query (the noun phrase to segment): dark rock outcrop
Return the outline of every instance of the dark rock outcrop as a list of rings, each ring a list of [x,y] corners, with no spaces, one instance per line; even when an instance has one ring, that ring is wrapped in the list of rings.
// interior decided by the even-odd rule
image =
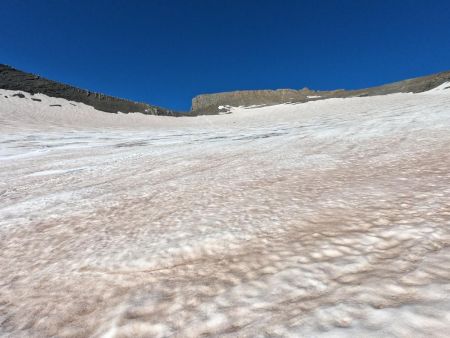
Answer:
[[[30,93],[30,94],[41,93],[51,97],[63,98],[72,101],[81,102],[94,108],[106,112],[115,113],[119,112],[126,113],[132,113],[137,112],[145,114],[172,116],[179,116],[181,113],[151,105],[145,103],[135,102],[85,90],[40,77],[40,76],[20,71],[9,66],[0,64],[0,89],[18,90]]]
[[[445,82],[450,81],[450,72],[443,72],[437,74],[401,81],[380,86],[357,90],[316,91],[305,88],[298,90],[287,89],[271,90],[251,90],[227,92],[211,94],[205,94],[197,96],[192,100],[191,115],[206,114],[216,114],[221,111],[220,106],[239,106],[262,105],[269,105],[292,102],[293,103],[331,98],[360,97],[366,96],[383,95],[402,92],[411,92],[416,93],[426,91],[436,87]]]
[[[450,71],[396,82],[380,86],[357,90],[346,90],[342,89],[329,91],[317,91],[304,88],[299,90],[289,89],[267,90],[252,90],[238,91],[199,95],[193,98],[191,111],[186,113],[178,112],[143,103],[131,101],[81,89],[17,70],[9,66],[0,64],[0,89],[5,89],[23,91],[32,94],[41,93],[51,97],[63,98],[72,101],[84,103],[102,111],[114,113],[120,112],[125,113],[139,112],[145,114],[171,116],[196,116],[200,115],[226,113],[228,109],[218,108],[222,106],[237,106],[270,105],[284,103],[295,103],[332,98],[361,97],[366,96],[383,95],[402,92],[411,92],[416,93],[426,91],[436,87],[450,80]],[[24,97],[23,94],[17,93],[12,96]]]

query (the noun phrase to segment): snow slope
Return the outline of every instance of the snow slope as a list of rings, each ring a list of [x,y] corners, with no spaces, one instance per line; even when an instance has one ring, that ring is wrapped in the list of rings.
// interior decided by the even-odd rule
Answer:
[[[231,108],[232,114],[181,118],[103,113],[85,105],[41,95],[14,97],[15,92],[0,89],[0,335],[19,337],[167,337],[221,336],[226,337],[387,337],[448,337],[450,321],[450,89],[442,86],[425,93],[338,99],[252,108]]]

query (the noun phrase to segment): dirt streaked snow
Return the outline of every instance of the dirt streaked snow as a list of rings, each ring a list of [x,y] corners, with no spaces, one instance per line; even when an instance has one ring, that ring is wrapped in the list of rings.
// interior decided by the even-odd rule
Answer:
[[[448,84],[426,93],[329,100],[253,108],[232,108],[229,115],[177,118],[103,113],[79,103],[37,95],[18,98],[10,91],[0,90],[0,336],[23,337],[188,337],[211,336],[236,337],[449,337],[450,316],[450,92]]]

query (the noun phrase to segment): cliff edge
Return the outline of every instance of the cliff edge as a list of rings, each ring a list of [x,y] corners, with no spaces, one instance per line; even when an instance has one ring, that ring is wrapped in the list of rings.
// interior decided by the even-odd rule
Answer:
[[[289,89],[267,90],[251,90],[237,91],[198,95],[192,99],[192,103],[191,114],[195,115],[202,114],[216,114],[225,109],[219,107],[230,106],[273,105],[273,104],[305,102],[331,98],[340,98],[382,95],[405,92],[410,92],[415,93],[427,91],[440,85],[445,82],[450,81],[450,71],[447,71],[427,76],[410,79],[379,86],[356,90],[347,90],[317,91],[305,88],[299,90]]]

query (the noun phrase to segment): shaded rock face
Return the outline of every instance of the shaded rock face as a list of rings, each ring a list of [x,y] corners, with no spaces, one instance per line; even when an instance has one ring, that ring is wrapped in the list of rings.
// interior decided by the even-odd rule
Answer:
[[[68,85],[49,80],[33,74],[23,72],[15,69],[9,66],[0,64],[0,89],[17,90],[32,93],[30,94],[41,93],[53,97],[63,98],[72,101],[81,102],[91,106],[98,110],[106,112],[115,113],[119,112],[126,113],[130,113],[137,112],[145,114],[175,116],[180,115],[177,112],[144,103],[135,102],[85,90]]]
[[[200,114],[215,114],[221,111],[220,106],[238,106],[267,105],[285,103],[294,103],[331,98],[343,98],[347,97],[383,95],[404,92],[411,92],[416,93],[426,91],[436,87],[445,82],[450,81],[450,72],[444,72],[436,74],[397,82],[380,86],[356,90],[348,90],[316,91],[305,88],[298,90],[287,89],[271,90],[252,90],[238,91],[199,95],[193,98],[191,112],[193,115]]]

